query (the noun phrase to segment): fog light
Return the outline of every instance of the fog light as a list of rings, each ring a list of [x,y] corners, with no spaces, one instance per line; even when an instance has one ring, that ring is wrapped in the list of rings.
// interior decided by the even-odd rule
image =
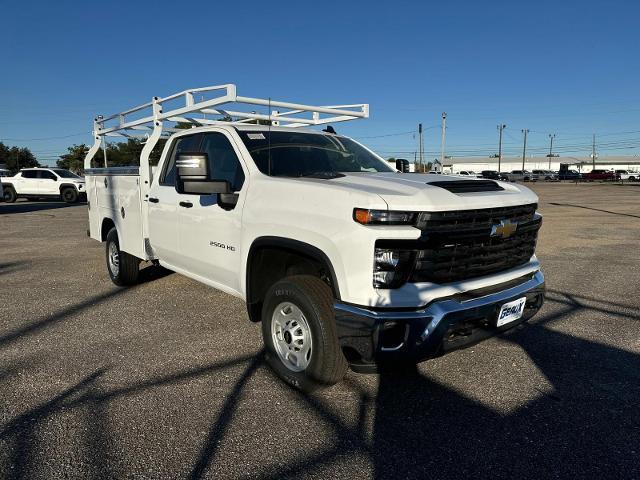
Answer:
[[[375,252],[375,262],[378,267],[389,267],[396,268],[400,260],[400,252],[396,250],[376,249]]]
[[[396,282],[394,282],[399,272],[391,271],[376,271],[373,275],[373,281],[374,287],[379,288],[390,288]]]
[[[387,288],[385,289],[397,288],[407,281],[409,275],[411,270],[411,263],[413,256],[413,251],[376,248],[374,252],[374,261],[373,284],[375,288]]]

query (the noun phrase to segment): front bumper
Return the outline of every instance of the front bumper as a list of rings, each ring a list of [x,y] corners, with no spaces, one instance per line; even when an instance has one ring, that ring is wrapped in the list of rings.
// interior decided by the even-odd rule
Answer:
[[[442,355],[452,350],[466,347],[518,325],[534,316],[544,303],[545,283],[543,273],[538,271],[529,278],[525,278],[522,283],[489,293],[478,291],[478,297],[471,292],[435,301],[418,310],[410,311],[387,309],[373,309],[338,303],[334,305],[339,340],[354,370],[375,371],[379,366],[404,361],[417,362]],[[527,298],[522,318],[501,327],[496,327],[496,319],[501,305],[525,296]]]

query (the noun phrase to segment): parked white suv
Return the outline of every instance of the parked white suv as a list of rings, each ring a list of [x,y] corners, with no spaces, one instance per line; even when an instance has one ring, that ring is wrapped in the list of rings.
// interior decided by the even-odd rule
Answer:
[[[14,176],[1,178],[4,200],[9,203],[14,202],[19,198],[35,199],[40,198],[51,198],[60,199],[68,203],[75,203],[82,197],[86,197],[85,183],[84,179],[68,170],[56,168],[29,168],[23,169]]]

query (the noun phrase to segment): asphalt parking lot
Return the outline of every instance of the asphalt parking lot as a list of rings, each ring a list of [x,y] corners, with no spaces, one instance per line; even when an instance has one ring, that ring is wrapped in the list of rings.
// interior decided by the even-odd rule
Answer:
[[[500,337],[425,363],[403,374],[361,375],[350,373],[342,384],[308,397],[281,383],[262,362],[260,327],[248,321],[243,302],[176,274],[152,268],[145,271],[143,284],[125,290],[112,285],[105,270],[103,245],[86,238],[86,206],[39,202],[0,204],[0,478],[447,478],[467,476],[502,478],[639,478],[640,470],[640,186],[604,184],[535,184],[544,218],[538,250],[547,279],[548,297],[542,311],[529,325]]]

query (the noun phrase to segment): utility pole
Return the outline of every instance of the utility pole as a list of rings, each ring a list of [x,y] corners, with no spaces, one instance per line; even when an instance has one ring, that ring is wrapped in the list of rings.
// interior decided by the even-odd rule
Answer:
[[[424,152],[423,135],[423,131],[422,124],[421,122],[418,126],[419,138],[419,163],[420,167],[422,167],[424,160]],[[422,168],[418,169],[421,173]]]
[[[555,134],[549,134],[550,141],[549,160],[549,171],[551,168],[551,160],[553,156],[552,151],[553,143],[554,137],[555,139]]]
[[[592,169],[594,169],[595,171],[596,165],[596,136],[594,132],[593,136],[592,147]]]
[[[524,135],[523,151],[522,164],[522,168],[523,174],[524,176],[525,166],[526,149],[527,137],[528,132],[529,134],[529,129],[523,129],[522,131]]]
[[[441,153],[440,158],[441,168],[444,164],[445,152],[446,130],[446,120],[447,116],[446,112],[442,112],[442,126],[441,147]]]
[[[501,170],[502,150],[502,143],[503,131],[506,127],[506,125],[505,124],[501,124],[497,126],[497,127],[499,131],[499,142],[498,163],[498,172],[502,171]]]

